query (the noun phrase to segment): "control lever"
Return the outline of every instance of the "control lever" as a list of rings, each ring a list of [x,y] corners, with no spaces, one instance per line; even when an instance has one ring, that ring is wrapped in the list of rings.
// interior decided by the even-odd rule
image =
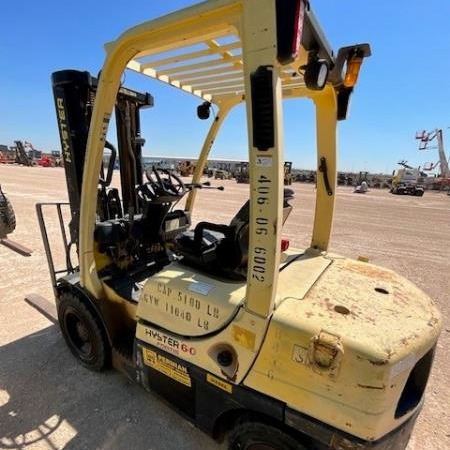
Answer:
[[[186,184],[187,187],[193,189],[214,189],[222,191],[224,190],[224,186],[211,186],[211,184],[208,180],[207,182],[201,183],[192,183]]]
[[[204,185],[200,187],[203,189],[213,189],[222,191],[224,190],[224,186],[216,186]]]

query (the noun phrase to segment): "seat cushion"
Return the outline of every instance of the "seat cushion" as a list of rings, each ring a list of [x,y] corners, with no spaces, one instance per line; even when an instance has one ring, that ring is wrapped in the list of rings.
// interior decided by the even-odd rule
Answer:
[[[195,232],[192,230],[182,233],[176,240],[177,249],[183,254],[183,249],[187,250],[190,252],[194,251],[195,246],[194,241]],[[205,230],[203,233],[202,247],[198,250],[202,250],[211,246],[217,243],[221,239],[225,236],[221,233],[210,231]]]

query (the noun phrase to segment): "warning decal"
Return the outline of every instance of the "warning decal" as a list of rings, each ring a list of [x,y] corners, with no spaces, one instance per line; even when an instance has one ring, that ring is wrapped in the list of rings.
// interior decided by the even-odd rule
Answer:
[[[186,386],[190,387],[192,386],[191,379],[189,375],[187,367],[184,366],[149,349],[143,348],[143,356],[145,364],[150,367]]]
[[[207,381],[212,384],[221,389],[231,394],[232,392],[232,385],[228,383],[223,380],[216,377],[208,373],[206,377]]]

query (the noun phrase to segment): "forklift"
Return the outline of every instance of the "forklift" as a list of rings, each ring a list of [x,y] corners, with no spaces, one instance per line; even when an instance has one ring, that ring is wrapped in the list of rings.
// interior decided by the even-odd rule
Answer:
[[[293,176],[292,173],[292,162],[285,162],[284,165],[284,184],[285,186],[292,185]]]
[[[429,297],[394,271],[328,253],[336,193],[336,121],[346,119],[349,101],[364,59],[370,55],[369,44],[350,45],[333,52],[307,0],[209,0],[131,28],[106,46],[106,59],[98,79],[85,72],[70,70],[53,73],[52,80],[70,204],[37,204],[37,209],[53,285],[59,324],[68,348],[81,364],[96,372],[113,365],[142,386],[165,399],[202,430],[221,440],[226,436],[230,450],[324,450],[405,449],[421,407],[441,325],[440,314]],[[191,183],[185,183],[174,171],[152,167],[143,172],[140,110],[154,105],[152,96],[120,85],[125,68],[142,74],[197,97],[199,118],[208,120],[212,104],[218,107],[200,152]],[[292,209],[293,190],[284,187],[282,100],[298,98],[314,101],[317,126],[317,184],[314,228],[309,249],[292,249],[282,237],[283,224]],[[241,102],[246,106],[249,155],[250,196],[228,224],[201,221],[191,227],[197,191],[214,187],[200,182],[210,151],[226,115]],[[57,209],[67,259],[62,269],[55,264],[46,226],[46,210]],[[117,149],[106,137],[113,109],[117,128]],[[111,186],[115,158],[120,159],[120,190]],[[69,234],[65,232],[63,208],[70,208]],[[187,198],[184,208],[176,208],[183,196]],[[101,168],[107,151],[110,164]]]
[[[15,150],[16,156],[15,163],[21,165],[28,166],[32,166],[33,164],[33,157],[28,154],[22,141],[14,141],[15,145]]]
[[[237,169],[235,177],[237,183],[244,184],[249,184],[250,182],[249,169],[249,163],[247,162],[242,162],[237,165]]]

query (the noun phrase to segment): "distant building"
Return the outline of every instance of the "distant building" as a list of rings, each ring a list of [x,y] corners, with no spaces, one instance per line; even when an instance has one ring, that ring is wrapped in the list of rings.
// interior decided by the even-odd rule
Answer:
[[[178,166],[184,162],[188,161],[195,166],[197,162],[198,158],[175,156],[143,156],[143,166],[146,167],[154,166],[158,168],[176,170]],[[245,161],[234,159],[227,159],[213,158],[207,160],[207,169],[216,169],[225,170],[229,172],[234,173],[239,165]]]

